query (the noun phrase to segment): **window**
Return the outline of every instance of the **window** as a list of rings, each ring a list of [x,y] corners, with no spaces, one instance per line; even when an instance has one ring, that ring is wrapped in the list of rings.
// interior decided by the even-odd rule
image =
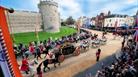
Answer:
[[[111,22],[111,19],[108,21]]]

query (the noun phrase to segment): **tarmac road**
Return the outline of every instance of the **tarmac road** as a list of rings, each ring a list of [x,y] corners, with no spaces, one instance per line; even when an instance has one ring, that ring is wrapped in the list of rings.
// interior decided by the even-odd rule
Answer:
[[[98,65],[96,66],[92,66],[94,65],[98,62],[96,62],[96,57],[95,55],[97,48],[93,49],[95,48],[90,48],[89,51],[82,53],[78,56],[73,56],[69,58],[65,59],[65,60],[62,64],[61,62],[61,66],[58,66],[57,64],[57,68],[54,68],[52,63],[51,66],[50,64],[51,70],[46,72],[47,73],[43,73],[43,77],[75,77],[73,76],[78,77],[84,77],[86,73],[81,74],[79,73],[89,69],[91,67],[99,67]],[[122,38],[118,37],[118,38],[115,39],[117,40],[113,40],[113,35],[110,33],[109,32],[106,36],[108,40],[106,45],[100,46],[101,50],[102,50],[100,60],[101,60],[112,55],[116,52],[116,50],[120,49],[121,47]],[[100,37],[102,36],[102,32],[97,31],[89,30],[90,32],[99,34],[99,38]],[[25,75],[24,75],[24,77],[31,77],[28,75],[29,76]],[[38,61],[40,62],[43,60]],[[34,76],[37,77],[37,75]],[[89,70],[88,73],[90,72]],[[99,64],[101,64],[100,62]],[[37,67],[36,65],[35,67]]]

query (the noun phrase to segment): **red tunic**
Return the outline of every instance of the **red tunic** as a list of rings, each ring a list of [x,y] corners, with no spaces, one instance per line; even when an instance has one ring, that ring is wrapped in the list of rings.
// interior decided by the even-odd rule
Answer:
[[[34,46],[29,46],[29,50],[32,54],[33,52],[34,54],[35,50]]]
[[[23,59],[22,61],[21,70],[23,71],[27,71],[29,69],[28,64],[28,63],[27,59]]]
[[[97,52],[96,53],[96,57],[100,57],[100,51],[99,51]]]

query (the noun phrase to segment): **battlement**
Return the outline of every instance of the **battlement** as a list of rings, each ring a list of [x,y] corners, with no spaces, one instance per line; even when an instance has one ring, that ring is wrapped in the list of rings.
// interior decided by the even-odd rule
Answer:
[[[56,1],[52,0],[40,0],[40,4],[38,5],[42,4],[40,5],[52,5],[58,7],[58,3]]]

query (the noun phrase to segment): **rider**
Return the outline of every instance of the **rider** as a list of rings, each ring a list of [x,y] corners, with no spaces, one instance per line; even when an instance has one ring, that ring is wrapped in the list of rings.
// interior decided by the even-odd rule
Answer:
[[[55,56],[53,52],[49,51],[47,55],[46,54],[46,59],[51,60],[51,59],[55,59]]]
[[[85,48],[87,44],[87,41],[83,41],[82,45],[80,46],[84,48]]]

